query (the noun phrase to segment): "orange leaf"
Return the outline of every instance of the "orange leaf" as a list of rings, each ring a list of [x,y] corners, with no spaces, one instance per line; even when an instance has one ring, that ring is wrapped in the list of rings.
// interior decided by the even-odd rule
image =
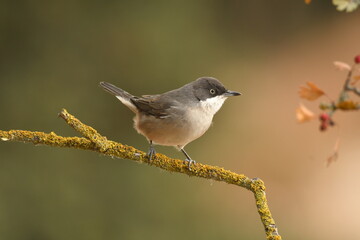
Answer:
[[[299,107],[296,110],[296,117],[299,123],[301,123],[309,121],[315,118],[315,116],[313,112],[312,112],[302,104],[300,103]]]
[[[307,4],[310,4],[312,0],[305,0],[306,5]]]
[[[300,86],[299,92],[298,92],[300,97],[311,101],[315,100],[321,96],[325,94],[324,91],[323,91],[319,88],[313,83],[311,82],[307,82],[307,86]]]
[[[355,102],[351,100],[346,100],[348,101],[341,101],[338,103],[337,103],[336,107],[339,109],[347,111],[345,110],[355,110],[359,109],[360,106],[359,103]]]

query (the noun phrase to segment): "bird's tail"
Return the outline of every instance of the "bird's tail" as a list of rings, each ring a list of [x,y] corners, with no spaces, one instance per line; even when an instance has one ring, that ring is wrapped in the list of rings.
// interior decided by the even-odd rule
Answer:
[[[116,96],[120,101],[134,112],[137,112],[137,109],[135,105],[131,102],[131,98],[132,98],[136,97],[134,96],[120,88],[117,87],[109,83],[105,82],[100,82],[100,84],[99,85],[106,91]]]
[[[105,90],[110,93],[116,96],[118,96],[129,99],[133,97],[135,97],[134,96],[120,88],[117,87],[112,84],[105,82],[100,82],[100,86]]]

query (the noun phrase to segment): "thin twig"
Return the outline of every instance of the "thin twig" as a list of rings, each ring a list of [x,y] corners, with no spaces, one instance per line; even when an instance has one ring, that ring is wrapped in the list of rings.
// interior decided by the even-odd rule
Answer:
[[[357,88],[353,86],[351,86],[351,81],[352,73],[354,69],[353,67],[349,72],[347,76],[346,80],[344,84],[343,90],[346,91],[351,91],[357,95],[360,96],[360,89]]]
[[[265,186],[263,181],[257,178],[251,179],[242,174],[237,174],[219,167],[196,163],[189,170],[188,164],[181,160],[170,158],[162,154],[156,154],[150,163],[145,153],[133,147],[124,145],[123,144],[108,140],[91,127],[86,125],[63,109],[59,115],[69,125],[85,137],[65,137],[59,136],[54,133],[35,132],[20,130],[0,131],[0,139],[3,141],[12,141],[29,142],[37,145],[39,144],[57,147],[63,147],[72,148],[95,151],[109,156],[121,158],[149,164],[163,169],[172,172],[184,173],[190,176],[194,176],[224,182],[242,187],[253,192],[260,217],[265,229],[266,235],[268,240],[282,240],[280,236],[268,206],[265,191]]]

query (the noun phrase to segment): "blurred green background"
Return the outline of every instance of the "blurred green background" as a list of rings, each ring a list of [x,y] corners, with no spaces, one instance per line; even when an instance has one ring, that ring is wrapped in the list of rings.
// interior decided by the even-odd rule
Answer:
[[[318,122],[300,125],[295,121],[295,109],[298,105],[297,87],[307,81],[314,81],[335,99],[345,77],[345,73],[333,70],[332,60],[351,61],[360,51],[359,11],[349,14],[337,12],[330,1],[314,1],[310,6],[301,1],[204,1],[0,1],[0,130],[17,129],[53,132],[65,136],[78,135],[56,115],[64,108],[109,138],[147,151],[148,145],[145,139],[132,128],[132,113],[113,97],[98,87],[100,81],[111,82],[136,95],[160,93],[183,85],[201,76],[212,76],[221,80],[229,89],[243,92],[242,96],[228,100],[214,119],[214,126],[201,138],[187,146],[188,153],[198,162],[217,165],[251,177],[258,177],[265,180],[270,207],[283,239],[359,239],[360,190],[356,184],[360,181],[359,113],[338,114],[335,120],[341,123],[341,144],[339,160],[329,168],[325,168],[325,160],[331,152],[338,133],[336,129],[323,133],[318,132]],[[168,172],[126,160],[108,158],[92,152],[7,142],[0,144],[0,239],[51,240],[70,239],[266,239],[257,211],[252,194],[242,188]],[[158,152],[182,159],[182,154],[169,147],[157,147]],[[308,104],[315,110],[317,105]]]

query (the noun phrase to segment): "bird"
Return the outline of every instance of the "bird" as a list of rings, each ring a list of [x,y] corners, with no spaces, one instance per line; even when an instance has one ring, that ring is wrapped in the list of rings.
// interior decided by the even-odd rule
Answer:
[[[123,104],[135,113],[134,122],[134,127],[138,133],[146,137],[150,145],[147,155],[150,163],[156,151],[153,145],[174,146],[184,154],[189,168],[196,163],[188,154],[184,149],[186,145],[203,135],[209,128],[212,125],[213,117],[220,109],[227,98],[231,96],[239,96],[241,93],[234,91],[227,90],[224,86],[218,79],[211,77],[201,77],[181,87],[161,94],[151,95],[135,96],[116,86],[107,82],[100,82],[100,86],[106,91],[112,94]]]

